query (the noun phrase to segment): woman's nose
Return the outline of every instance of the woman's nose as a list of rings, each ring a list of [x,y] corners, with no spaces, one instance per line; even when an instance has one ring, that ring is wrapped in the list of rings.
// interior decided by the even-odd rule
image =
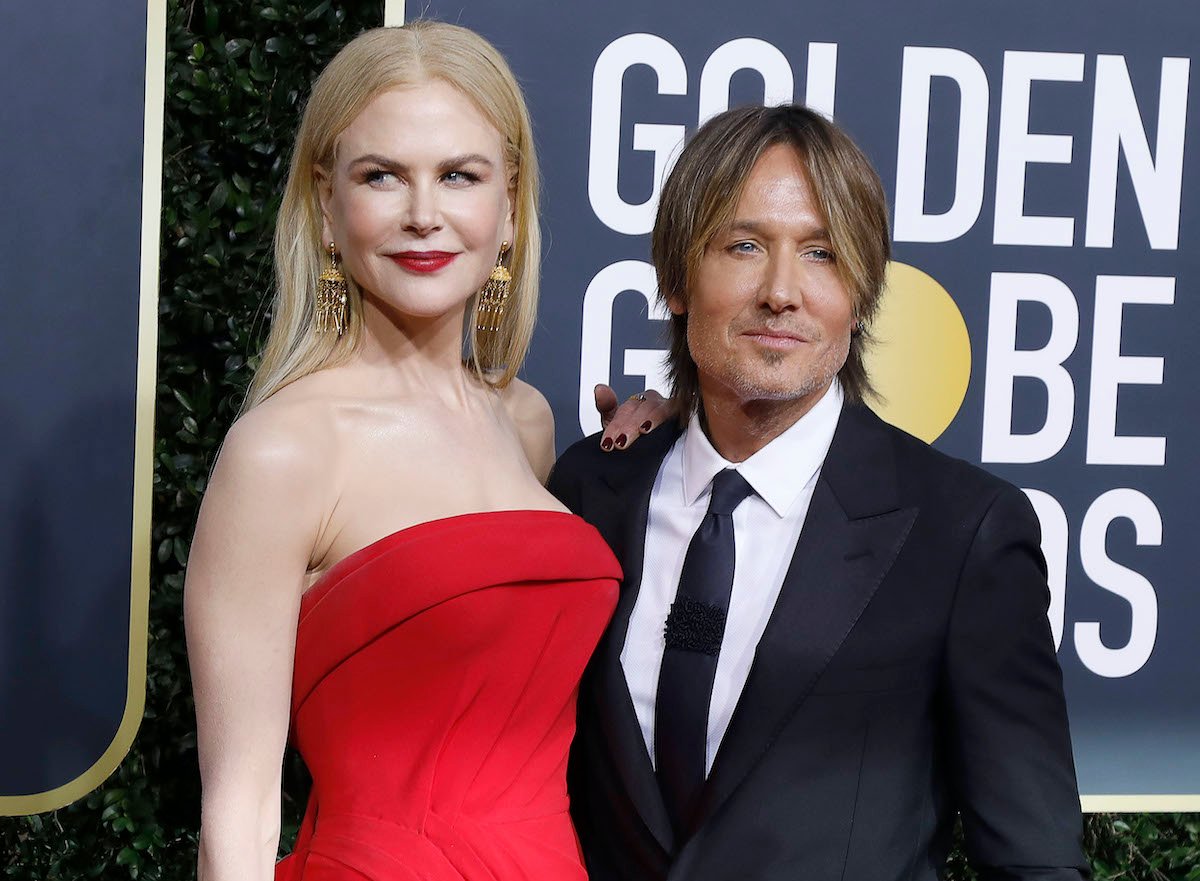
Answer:
[[[406,208],[404,220],[405,228],[420,235],[426,235],[440,228],[442,223],[437,194],[434,187],[423,184],[418,184],[411,187],[409,199]]]

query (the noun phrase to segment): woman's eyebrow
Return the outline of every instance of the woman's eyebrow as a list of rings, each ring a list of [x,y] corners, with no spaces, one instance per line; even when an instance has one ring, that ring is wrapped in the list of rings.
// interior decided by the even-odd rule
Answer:
[[[495,166],[493,161],[484,155],[476,153],[469,153],[450,157],[439,163],[438,167],[440,171],[471,164],[482,165],[490,169]],[[401,171],[408,171],[408,167],[403,163],[380,154],[370,153],[358,157],[351,161],[348,166],[350,170],[365,164],[376,165]]]
[[[476,164],[485,166],[490,169],[494,164],[489,158],[481,154],[475,153],[470,153],[452,157],[442,162],[439,167],[444,170],[454,167],[472,164]]]

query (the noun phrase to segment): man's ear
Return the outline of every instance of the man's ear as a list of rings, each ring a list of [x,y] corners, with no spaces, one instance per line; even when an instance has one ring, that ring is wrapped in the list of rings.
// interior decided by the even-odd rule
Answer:
[[[322,166],[314,165],[313,172],[322,214],[322,240],[323,244],[336,241],[332,231],[331,208],[333,189],[332,174]]]
[[[678,316],[685,315],[687,311],[686,305],[682,298],[675,295],[666,298],[666,303],[670,312],[674,315]]]

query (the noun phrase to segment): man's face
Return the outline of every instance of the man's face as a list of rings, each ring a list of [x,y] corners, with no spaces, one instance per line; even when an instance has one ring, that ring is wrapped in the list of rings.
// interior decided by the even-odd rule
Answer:
[[[774,400],[800,403],[806,409],[822,395],[847,358],[854,319],[851,298],[840,276],[826,224],[800,157],[790,145],[768,147],[752,169],[729,226],[719,232],[707,248],[692,282],[688,304],[676,299],[668,304],[675,315],[686,313],[689,352],[697,365],[701,394],[709,403],[718,398],[738,404]]]

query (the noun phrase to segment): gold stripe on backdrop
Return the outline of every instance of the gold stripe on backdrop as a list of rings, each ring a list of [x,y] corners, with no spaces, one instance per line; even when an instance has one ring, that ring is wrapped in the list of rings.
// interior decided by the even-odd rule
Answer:
[[[1083,795],[1081,801],[1083,810],[1088,813],[1147,813],[1160,812],[1181,813],[1200,812],[1200,795]]]
[[[161,0],[148,0],[147,13],[140,264],[134,457],[131,580],[127,699],[121,722],[108,748],[90,768],[68,783],[46,792],[20,796],[0,796],[0,816],[14,816],[50,811],[69,804],[96,788],[119,766],[133,742],[144,712],[147,645],[151,525],[153,435],[157,352],[158,279],[165,82],[166,4]]]

